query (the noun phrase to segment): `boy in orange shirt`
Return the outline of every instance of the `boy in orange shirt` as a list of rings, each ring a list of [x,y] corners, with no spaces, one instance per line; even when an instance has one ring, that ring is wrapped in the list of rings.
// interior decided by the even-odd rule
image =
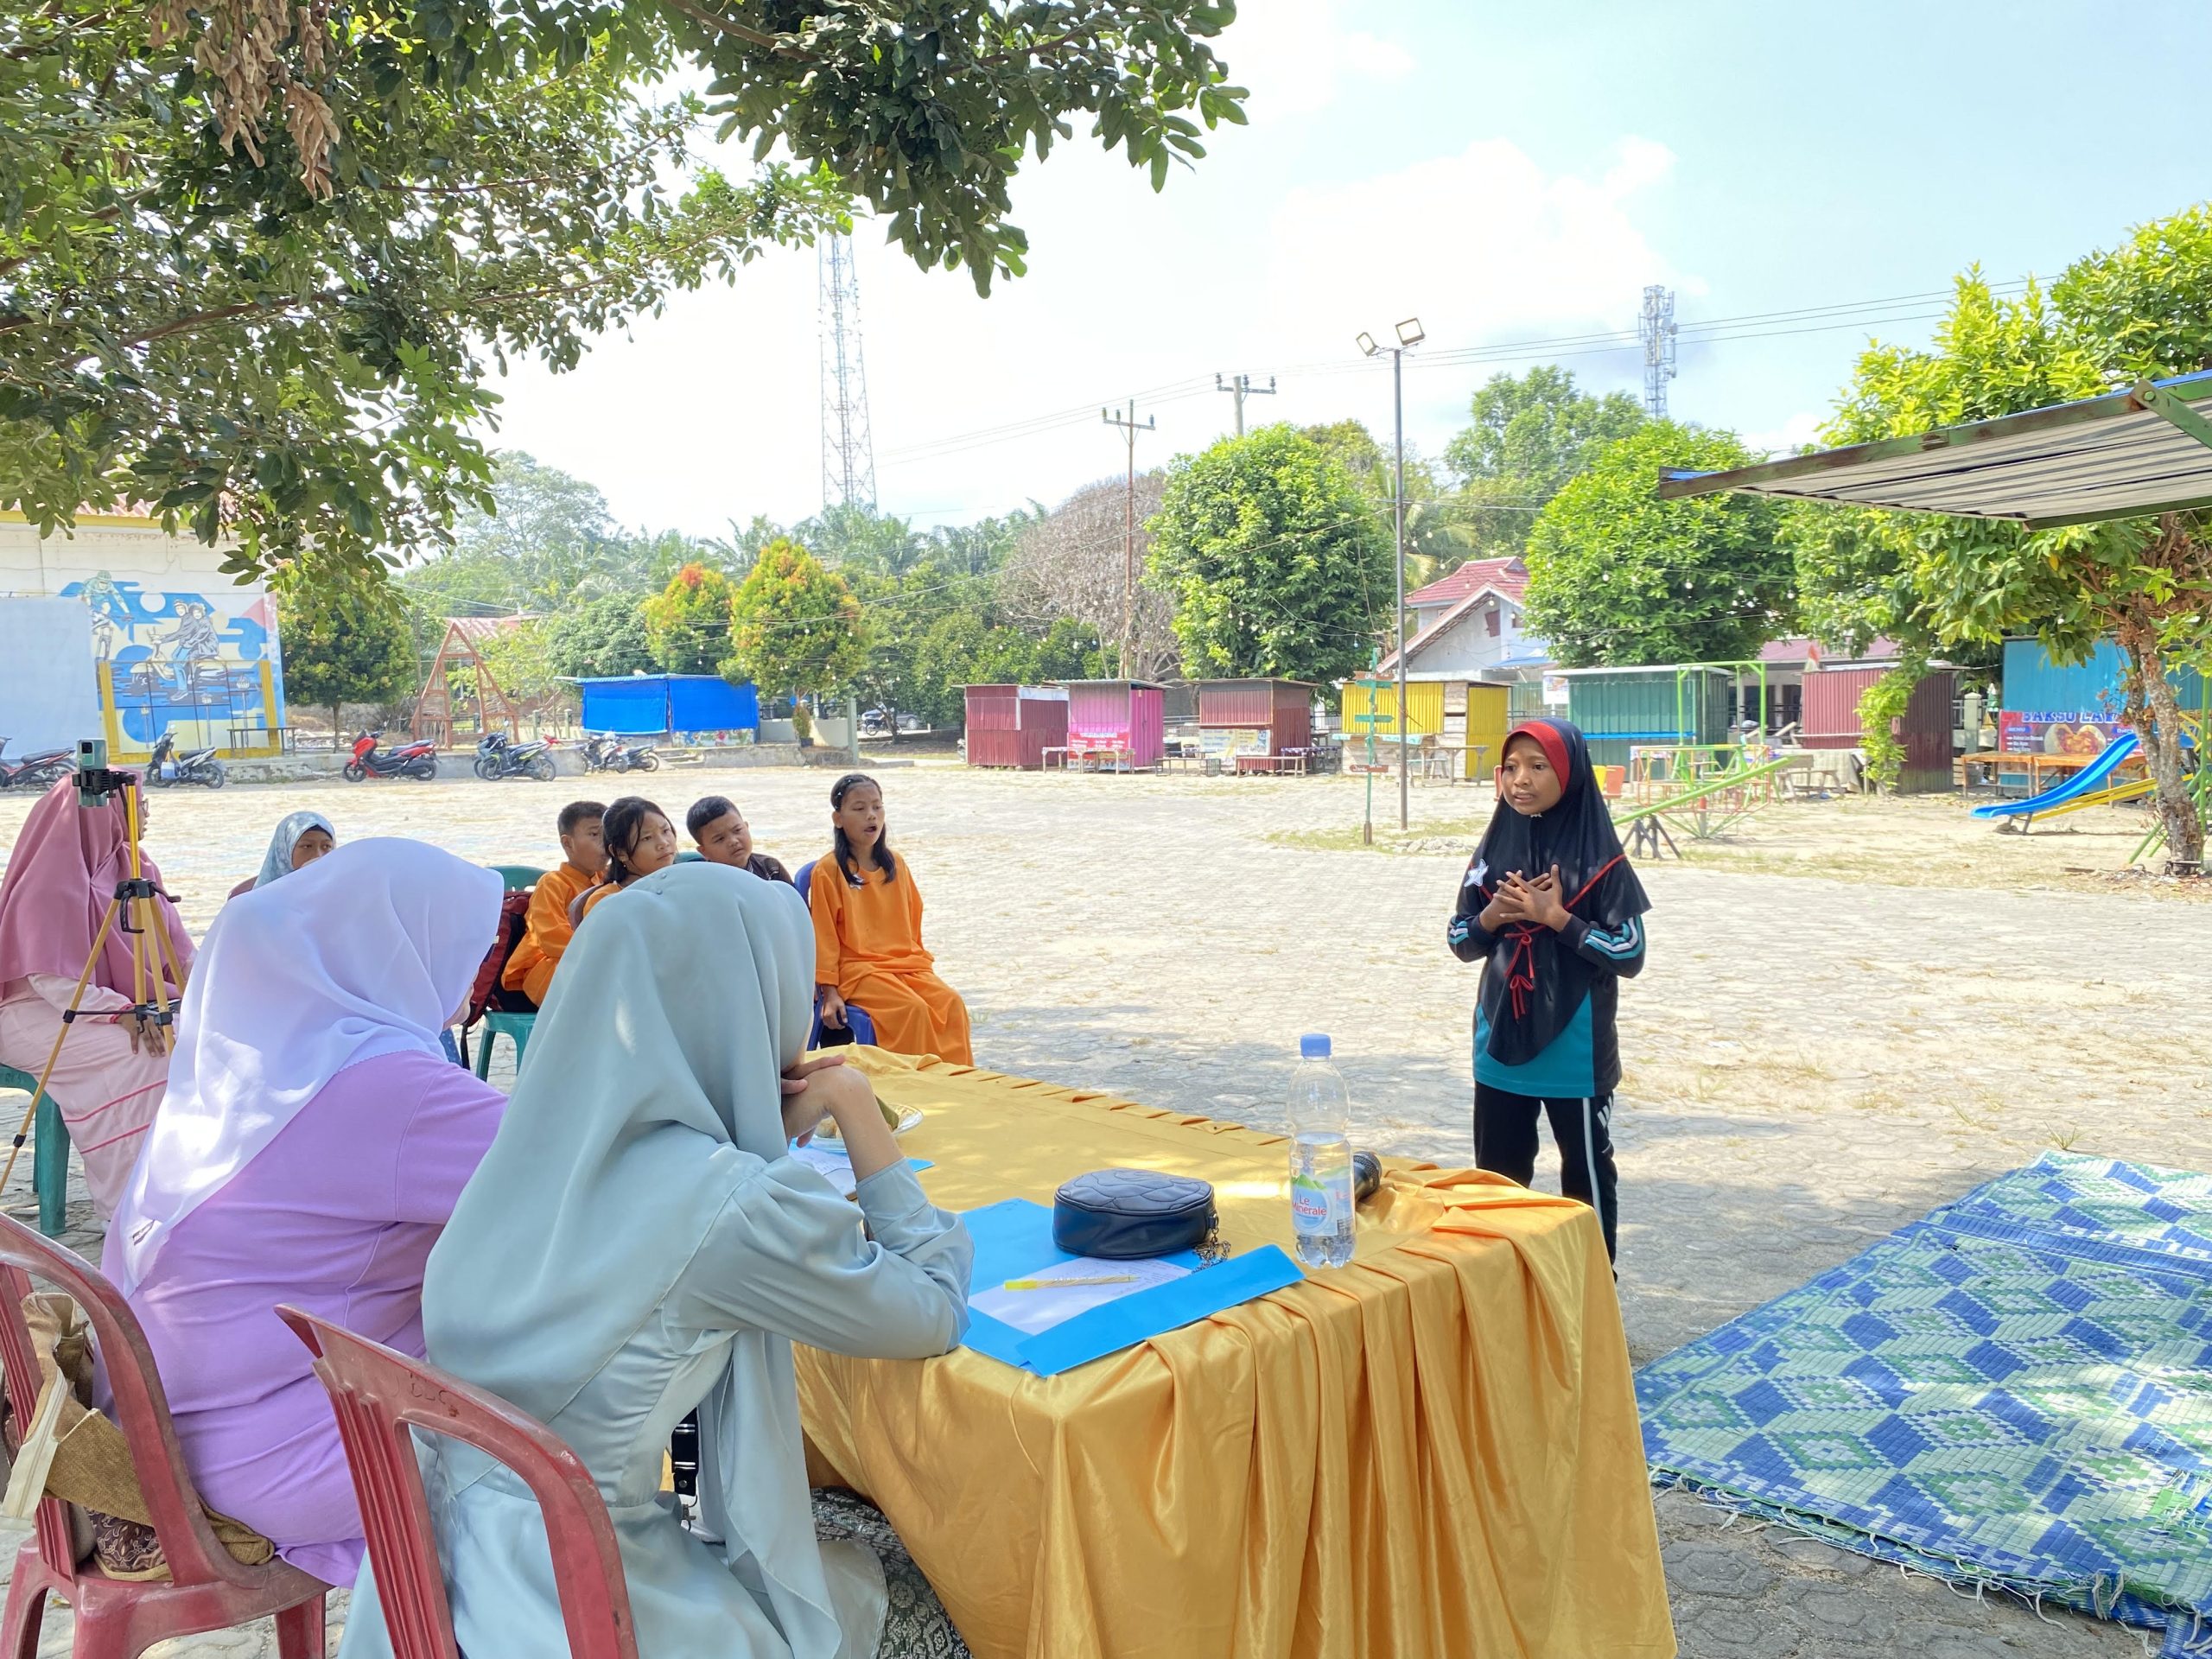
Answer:
[[[525,995],[535,1004],[542,1004],[574,931],[569,912],[574,899],[599,884],[607,870],[607,857],[603,837],[604,804],[591,801],[576,801],[563,808],[556,823],[564,859],[562,866],[538,879],[528,909],[524,937],[509,958],[500,979],[504,988]]]

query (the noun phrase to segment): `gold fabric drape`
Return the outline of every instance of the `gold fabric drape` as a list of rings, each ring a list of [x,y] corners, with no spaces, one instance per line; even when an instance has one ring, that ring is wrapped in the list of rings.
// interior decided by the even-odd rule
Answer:
[[[1040,1379],[965,1350],[928,1362],[864,1362],[801,1348],[798,1378],[813,1468],[865,1494],[887,1512],[979,1659],[1450,1659],[1511,1656],[1662,1659],[1675,1651],[1621,1319],[1593,1213],[1480,1173],[1400,1165],[1363,1211],[1354,1263],[1060,1376]],[[1017,1196],[1047,1205],[1060,1182],[1091,1168],[1125,1165],[1198,1176],[1215,1184],[1224,1236],[1238,1249],[1290,1243],[1285,1142],[1236,1126],[970,1068],[855,1050],[884,1101],[926,1114],[903,1143],[935,1203],[959,1211]]]

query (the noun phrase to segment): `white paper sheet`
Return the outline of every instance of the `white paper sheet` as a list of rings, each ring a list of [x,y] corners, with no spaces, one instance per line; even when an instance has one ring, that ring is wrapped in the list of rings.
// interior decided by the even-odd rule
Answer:
[[[857,1181],[849,1154],[841,1144],[823,1142],[817,1139],[803,1147],[792,1146],[790,1154],[823,1174],[844,1198],[852,1198],[856,1196]],[[918,1172],[932,1166],[927,1160],[910,1159],[906,1160],[909,1168]]]
[[[850,1198],[856,1195],[857,1180],[849,1155],[841,1145],[826,1145],[818,1141],[792,1149],[791,1155],[824,1175],[843,1197]]]
[[[1031,1336],[1118,1299],[1187,1275],[1191,1269],[1160,1259],[1118,1261],[1094,1258],[1079,1258],[1039,1269],[1022,1277],[1046,1281],[1092,1277],[1129,1277],[1129,1282],[1069,1287],[1064,1289],[1008,1290],[999,1285],[969,1296],[971,1306]]]

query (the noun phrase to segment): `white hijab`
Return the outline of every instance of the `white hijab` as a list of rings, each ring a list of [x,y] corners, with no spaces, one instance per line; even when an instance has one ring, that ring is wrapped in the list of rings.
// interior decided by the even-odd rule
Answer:
[[[414,840],[371,839],[343,846],[279,882],[238,896],[220,910],[196,960],[183,1001],[168,1086],[111,1228],[121,1242],[125,1294],[136,1289],[175,1227],[244,1169],[342,1069],[379,1056],[411,1050],[443,1057],[440,1033],[468,989],[497,931],[503,886],[498,874]]]
[[[600,905],[564,954],[503,1125],[430,1255],[423,1285],[424,1326],[430,1361],[550,1421],[563,1410],[660,1307],[755,1162],[786,1157],[779,1073],[802,1053],[812,1013],[814,950],[809,911],[790,886],[704,861],[673,866],[630,884],[618,901]],[[811,1522],[790,1340],[749,1327],[733,1333],[729,1366],[702,1403],[702,1505],[733,1571],[764,1596],[798,1659],[836,1654],[842,1641]]]

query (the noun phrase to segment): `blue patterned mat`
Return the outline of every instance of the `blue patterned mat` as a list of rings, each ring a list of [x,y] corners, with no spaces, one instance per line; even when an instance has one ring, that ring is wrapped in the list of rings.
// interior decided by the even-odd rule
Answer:
[[[1685,1485],[1721,1503],[1961,1583],[1991,1585],[2164,1633],[2167,1655],[2212,1655],[2212,1177],[2053,1152],[1904,1228],[1855,1259],[1645,1368],[1637,1381],[1654,1483]]]

